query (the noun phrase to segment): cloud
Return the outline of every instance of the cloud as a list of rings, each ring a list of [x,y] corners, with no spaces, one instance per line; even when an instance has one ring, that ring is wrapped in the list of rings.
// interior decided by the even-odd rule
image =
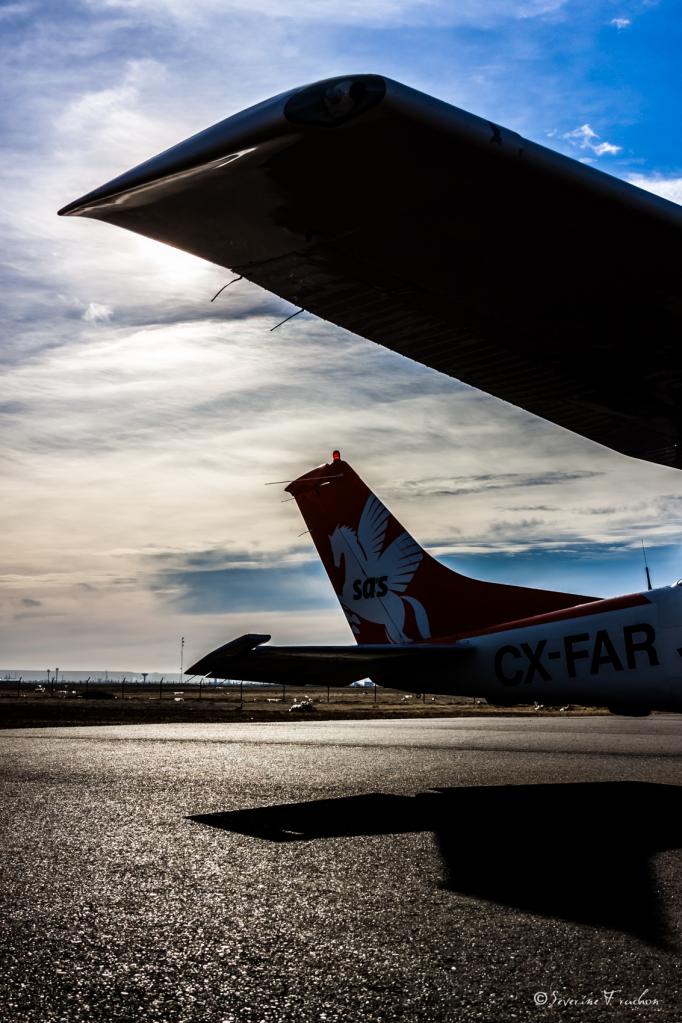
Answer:
[[[516,511],[535,511],[556,512],[558,508],[554,505],[539,504],[535,505],[515,505],[514,507]]]
[[[111,306],[98,302],[90,302],[86,303],[75,297],[70,297],[60,294],[58,297],[62,304],[69,313],[88,323],[102,323],[110,321],[113,317],[114,313]]]
[[[36,600],[32,598],[22,598],[20,602],[25,607],[38,607],[42,606],[42,602],[40,600]]]
[[[586,510],[588,515],[611,515],[624,509],[611,505],[601,507],[593,507]]]
[[[454,569],[470,576],[516,585],[529,585],[565,592],[606,597],[614,595],[641,591],[646,586],[641,551],[636,545],[618,542],[596,545],[586,539],[582,541],[568,542],[553,549],[542,543],[522,544],[505,552],[486,550],[475,552],[460,552],[442,559]],[[680,548],[678,544],[668,544],[648,550],[648,558],[654,585],[659,586],[673,582],[680,567]]]
[[[407,493],[434,496],[457,496],[480,493],[494,490],[536,487],[570,483],[578,480],[591,479],[602,474],[596,470],[549,470],[538,474],[510,473],[494,473],[420,480],[405,481],[402,485]]]
[[[113,311],[111,307],[105,304],[96,302],[89,302],[84,312],[82,317],[84,321],[92,323],[107,322],[113,318]]]
[[[197,571],[193,570],[170,570],[159,574],[153,588],[162,598],[178,604],[185,613],[202,615],[241,612],[298,612],[306,610],[320,610],[336,606],[336,599],[321,564],[311,561],[303,564],[277,566],[257,565]]]
[[[655,175],[631,174],[626,178],[630,183],[660,196],[678,204],[682,206],[682,177],[667,177],[660,175]]]
[[[621,151],[622,147],[613,144],[605,141],[599,143],[596,141],[600,136],[586,123],[579,127],[568,132],[564,133],[562,137],[568,140],[580,149],[593,151],[597,156],[614,155]]]
[[[16,3],[7,3],[0,7],[0,21],[7,21],[11,19],[25,17],[33,12],[35,5],[32,3],[26,3],[18,2]]]
[[[247,12],[264,21],[276,19],[305,22],[360,26],[432,26],[488,24],[506,20],[541,18],[556,12],[566,5],[567,0],[461,0],[456,5],[444,0],[347,0],[342,5],[335,0],[290,0],[286,5],[274,0],[196,0],[190,5],[181,0],[105,0],[106,7],[140,18],[167,17],[184,23],[201,21],[218,16],[229,17]],[[101,0],[90,0],[91,5],[101,4]]]
[[[619,31],[620,31],[630,26],[632,23],[631,19],[624,17],[613,17],[609,22],[609,24],[615,27]]]

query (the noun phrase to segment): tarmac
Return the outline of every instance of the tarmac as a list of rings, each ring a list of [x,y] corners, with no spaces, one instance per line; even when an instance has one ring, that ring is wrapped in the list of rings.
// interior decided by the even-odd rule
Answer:
[[[2,1023],[98,1023],[102,1021],[362,1023],[368,1021],[679,1020],[682,1016],[680,981],[682,961],[682,717],[657,715],[639,720],[613,717],[481,718],[216,724],[169,724],[4,730],[2,734],[2,1005]]]

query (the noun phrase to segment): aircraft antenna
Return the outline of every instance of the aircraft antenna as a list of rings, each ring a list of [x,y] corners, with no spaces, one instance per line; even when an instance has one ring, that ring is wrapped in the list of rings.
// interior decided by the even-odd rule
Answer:
[[[645,571],[647,583],[647,589],[652,590],[652,586],[650,573],[647,561],[646,549],[644,543],[643,539],[641,539],[641,543],[643,556],[644,560]]]
[[[281,321],[271,328],[269,332],[272,332],[280,327],[290,320],[304,312],[303,307]]]
[[[236,277],[220,288],[218,292],[212,297],[210,301],[211,303],[215,301],[223,291],[231,285],[243,279],[243,275]]]

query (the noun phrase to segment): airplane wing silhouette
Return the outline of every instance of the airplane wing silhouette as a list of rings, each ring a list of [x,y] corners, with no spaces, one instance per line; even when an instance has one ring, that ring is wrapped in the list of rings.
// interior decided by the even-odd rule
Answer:
[[[67,205],[60,213],[102,219],[186,250],[225,267],[321,317],[616,450],[666,465],[682,467],[682,362],[677,358],[682,327],[682,208],[525,139],[514,132],[378,75],[358,75],[319,82],[281,95],[227,119]]]
[[[421,673],[450,667],[461,656],[471,653],[473,649],[464,642],[414,645],[378,644],[358,646],[267,646],[270,635],[247,634],[220,647],[200,659],[185,671],[187,675],[300,685],[312,684],[342,686],[369,676],[382,685],[424,677]]]

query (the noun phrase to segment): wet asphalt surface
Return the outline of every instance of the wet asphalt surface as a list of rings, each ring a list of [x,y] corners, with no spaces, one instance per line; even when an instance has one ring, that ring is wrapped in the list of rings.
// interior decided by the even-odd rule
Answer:
[[[2,958],[0,1020],[9,1021],[287,1021],[500,1020],[682,1019],[680,884],[682,873],[682,718],[658,716],[634,720],[600,717],[212,725],[164,725],[6,731],[2,735]]]

